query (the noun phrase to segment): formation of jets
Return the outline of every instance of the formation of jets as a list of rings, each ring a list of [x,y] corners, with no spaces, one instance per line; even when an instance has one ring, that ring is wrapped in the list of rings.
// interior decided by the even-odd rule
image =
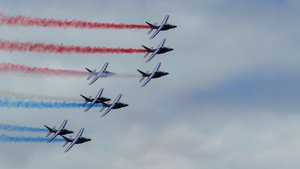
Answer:
[[[101,110],[100,108],[100,112],[101,112],[106,108],[107,108],[105,112],[103,113],[102,117],[103,117],[108,113],[109,113],[111,109],[117,109],[128,106],[128,104],[123,103],[119,102],[122,96],[122,94],[119,94],[115,100],[111,103],[106,103],[106,102],[111,100],[111,99],[103,97],[102,96],[103,90],[105,89],[101,88],[94,99],[88,98],[82,95],[81,96],[85,98],[85,102],[83,106],[87,106],[84,111],[86,112],[87,111],[96,104],[102,104],[103,106]],[[88,106],[87,103],[90,102],[90,103]]]
[[[49,143],[54,140],[57,136],[61,136],[65,141],[64,145],[62,146],[64,147],[69,143],[71,144],[66,148],[65,152],[69,151],[75,144],[79,144],[84,143],[92,140],[89,138],[82,137],[82,136],[84,129],[85,128],[81,128],[78,133],[74,139],[73,140],[71,136],[70,138],[65,137],[65,135],[74,133],[72,131],[65,129],[65,127],[68,121],[66,120],[65,119],[57,131],[55,128],[56,127],[51,128],[45,125],[45,126],[48,130],[49,131],[47,135],[45,136],[47,137],[52,133],[54,134],[51,137],[48,141],[48,143]]]
[[[118,109],[129,106],[128,104],[120,102],[122,94],[118,94],[114,101],[110,103],[111,99],[106,97],[102,96],[104,89],[105,88],[101,88],[93,99],[92,96],[87,97],[81,94],[80,96],[85,100],[81,107],[85,107],[84,112],[88,111],[96,104],[101,104],[102,108],[101,107],[100,112],[104,111],[102,117],[106,116],[112,109]],[[74,133],[74,132],[65,128],[68,121],[65,119],[58,129],[54,128],[56,127],[51,128],[45,125],[48,131],[46,137],[49,137],[52,133],[53,135],[49,138],[48,143],[54,140],[57,136],[61,136],[65,141],[63,148],[70,143],[68,147],[66,148],[64,152],[68,152],[75,144],[81,144],[92,140],[89,138],[82,137],[84,130],[82,127],[74,138],[70,137],[66,137],[66,135]],[[160,61],[151,73],[148,71],[144,72],[138,69],[137,70],[142,76],[139,82],[142,82],[146,77],[146,80],[142,83],[141,87],[145,86],[153,79],[159,78],[165,76],[169,74],[168,72],[164,72],[159,70],[161,65]],[[160,43],[157,48],[152,48],[154,47],[149,48],[143,45],[142,46],[146,51],[144,58],[146,58],[146,63],[152,60],[156,55],[166,53],[172,51],[173,49],[164,46],[166,39],[164,38]],[[95,70],[91,70],[87,68],[84,68],[87,70],[88,74],[87,80],[92,80],[87,84],[92,85],[100,78],[116,75],[114,73],[106,70],[109,64],[110,63],[106,62],[100,71]],[[153,24],[146,22],[149,26],[150,29],[148,33],[149,35],[155,29],[154,33],[150,37],[152,40],[160,31],[164,31],[178,27],[167,23],[170,15],[166,15],[161,24],[162,25]],[[152,54],[149,56],[150,52]]]

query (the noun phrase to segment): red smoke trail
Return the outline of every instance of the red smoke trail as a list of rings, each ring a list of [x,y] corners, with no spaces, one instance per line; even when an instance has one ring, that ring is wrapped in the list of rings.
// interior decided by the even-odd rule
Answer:
[[[1,25],[20,26],[31,26],[50,27],[71,28],[76,28],[97,29],[148,29],[149,27],[148,25],[134,24],[119,24],[109,23],[89,22],[77,20],[60,20],[52,19],[34,18],[26,16],[20,16],[22,15],[16,16],[7,16],[3,14],[0,13],[0,23]]]
[[[10,41],[0,40],[0,50],[9,51],[18,51],[23,52],[27,51],[34,52],[42,52],[63,53],[90,53],[94,54],[99,53],[143,53],[147,51],[143,49],[122,48],[112,48],[100,47],[80,46],[70,46],[51,44],[38,43],[26,42],[19,42],[15,41],[15,42]]]
[[[31,73],[38,74],[53,75],[57,75],[76,76],[87,76],[88,74],[87,72],[83,71],[70,70],[56,69],[45,68],[33,67],[23,65],[8,63],[0,63],[0,72],[12,72]]]

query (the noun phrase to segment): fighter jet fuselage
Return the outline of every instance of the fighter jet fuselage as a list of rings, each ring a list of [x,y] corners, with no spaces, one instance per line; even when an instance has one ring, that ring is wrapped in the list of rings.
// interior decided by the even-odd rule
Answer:
[[[157,78],[168,75],[169,73],[168,72],[158,71],[159,72],[155,72],[153,77],[151,78]],[[140,70],[137,71],[141,73],[143,77],[147,77],[151,76],[151,73],[147,73],[143,72]]]
[[[94,103],[101,103],[106,102],[111,100],[111,99],[103,97],[99,97],[97,101]],[[79,95],[85,99],[85,102],[93,102],[95,98],[89,98],[82,95]]]
[[[80,137],[80,139],[79,137],[75,143],[76,144],[81,144],[92,140],[93,139],[82,137]],[[71,139],[64,136],[62,136],[65,140],[67,142],[72,142],[76,139]]]
[[[65,135],[74,133],[75,132],[65,129],[61,130],[61,131],[59,135]],[[44,125],[48,130],[50,133],[55,133],[59,130],[53,129],[52,129],[49,127],[45,125]]]
[[[176,25],[166,24],[167,25],[163,25],[161,31],[164,31],[178,27]],[[161,26],[157,26],[153,29],[157,29]]]
[[[174,49],[166,47],[161,47],[163,48],[160,48],[157,54],[161,54],[174,50]],[[152,53],[156,51],[154,50],[153,50]]]
[[[154,76],[151,78],[157,78],[170,74],[167,72],[157,71],[159,72],[154,73]],[[146,77],[148,77],[152,74],[147,74]]]
[[[74,133],[75,132],[65,129],[63,129],[60,134],[61,135],[65,135]]]
[[[92,140],[89,138],[81,137],[79,138],[78,139],[75,144],[81,144]]]
[[[115,104],[112,108],[113,109],[119,109],[125,107],[127,107],[129,105],[124,103],[118,102],[116,103]],[[102,106],[109,107],[113,104],[111,104],[101,103],[104,105]]]

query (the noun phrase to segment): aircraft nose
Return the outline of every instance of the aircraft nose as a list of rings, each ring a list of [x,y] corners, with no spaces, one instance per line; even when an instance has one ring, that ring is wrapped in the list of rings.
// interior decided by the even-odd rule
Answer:
[[[169,73],[167,71],[165,75],[168,75]]]
[[[173,48],[169,48],[169,51],[175,50]]]
[[[87,139],[87,141],[91,141],[93,139]]]
[[[129,104],[124,104],[124,107],[127,107],[128,105]]]

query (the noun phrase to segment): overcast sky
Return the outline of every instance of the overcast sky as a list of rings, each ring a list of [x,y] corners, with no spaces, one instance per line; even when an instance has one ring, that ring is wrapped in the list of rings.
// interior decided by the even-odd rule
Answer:
[[[0,109],[1,118],[0,123],[36,127],[41,127],[45,124],[58,125],[65,119],[69,119],[68,128],[78,131],[81,127],[85,128],[84,137],[93,138],[91,142],[75,146],[67,153],[63,153],[62,143],[0,143],[0,168],[13,169],[70,168],[79,169],[86,168],[97,169],[101,168],[112,169],[218,169],[222,168],[239,169],[298,169],[300,165],[300,104],[300,67],[299,50],[300,38],[299,29],[300,1],[294,0],[190,0],[184,1],[160,0],[144,1],[132,0],[116,1],[106,0],[72,1],[62,0],[42,1],[38,0],[22,1],[0,0],[0,11],[8,15],[19,15],[63,19],[75,19],[91,21],[142,24],[146,21],[160,22],[166,14],[170,14],[169,23],[178,25],[176,29],[160,33],[154,40],[150,40],[146,30],[98,30],[0,26],[0,39],[51,43],[71,45],[140,48],[142,44],[155,47],[163,38],[167,38],[165,46],[175,48],[172,52],[156,57],[152,62],[145,64],[143,54],[66,54],[6,52],[0,51],[0,61],[35,66],[81,70],[87,67],[99,69],[106,61],[110,61],[109,70],[114,72],[135,73],[137,68],[144,70],[152,70],[158,62],[162,62],[161,70],[169,72],[168,76],[152,81],[145,87],[140,89],[139,78],[124,79],[118,78],[100,79],[92,86],[88,86],[85,78],[37,77],[0,75],[0,91],[25,93],[64,97],[79,98],[79,94],[93,95],[103,86],[105,96],[114,98],[118,93],[124,93],[121,101],[129,104],[127,108],[111,111],[105,118],[101,118],[97,108],[85,113],[82,109]],[[13,132],[4,134],[20,136],[44,136],[44,132],[38,134]]]

